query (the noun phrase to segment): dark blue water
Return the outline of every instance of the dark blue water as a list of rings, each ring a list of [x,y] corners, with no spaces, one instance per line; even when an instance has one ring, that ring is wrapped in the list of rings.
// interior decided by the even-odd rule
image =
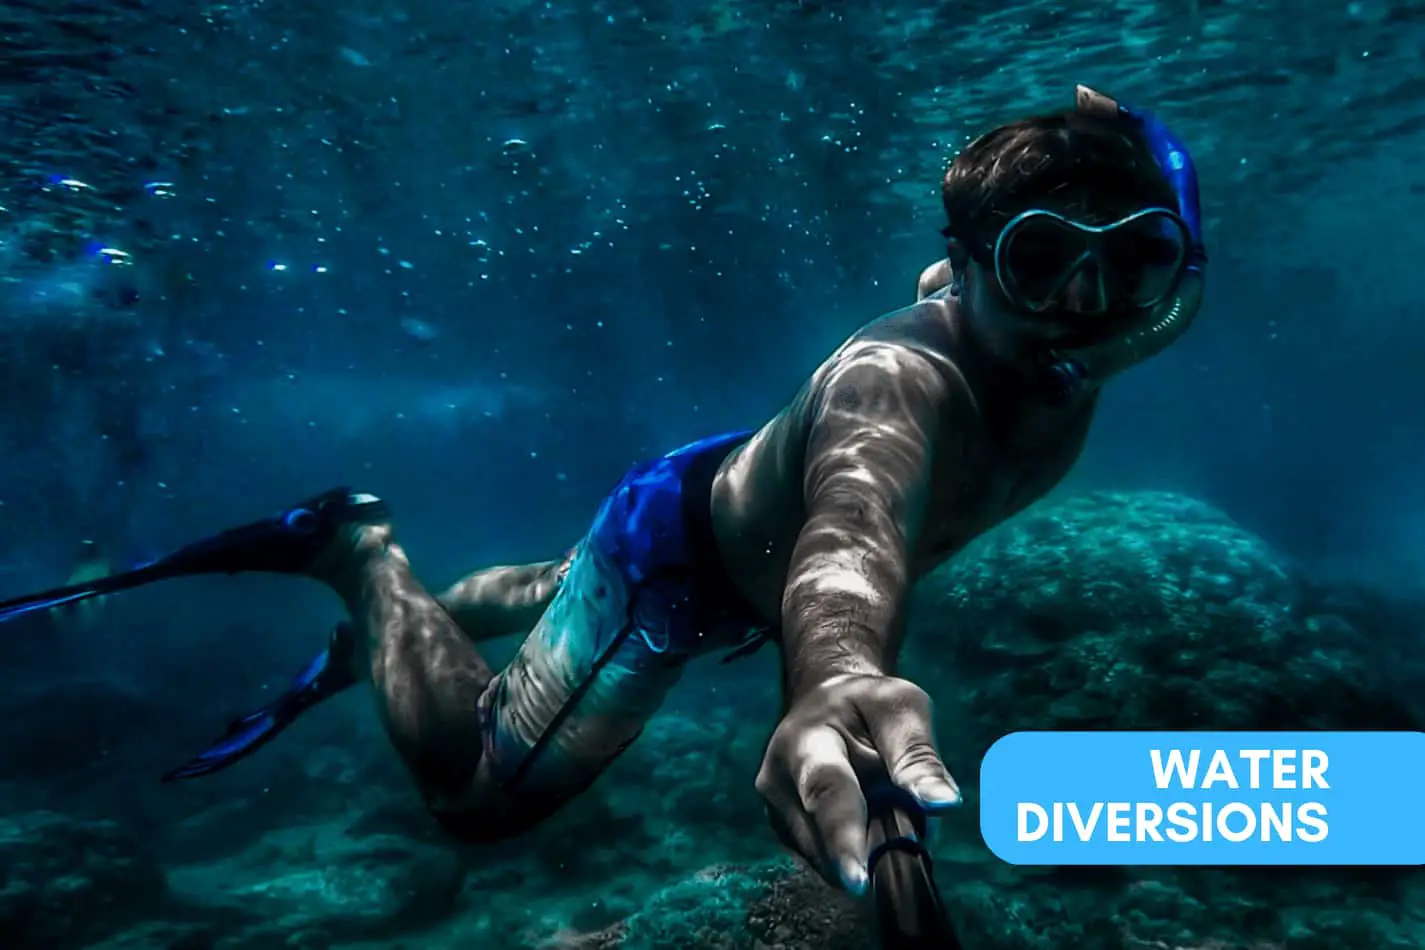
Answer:
[[[1068,104],[1078,81],[1158,111],[1195,150],[1213,266],[1205,310],[1187,338],[1110,388],[1083,461],[1048,506],[1096,490],[1178,492],[1226,514],[1289,575],[1292,616],[1342,616],[1354,632],[1339,667],[1371,671],[1318,692],[1319,726],[1371,727],[1398,713],[1342,699],[1394,690],[1409,699],[1425,562],[1425,349],[1417,261],[1425,250],[1421,66],[1425,7],[1400,0],[1305,6],[1280,0],[1117,0],[1111,3],[592,2],[35,2],[8,0],[0,11],[0,596],[62,582],[84,538],[125,563],[343,483],[388,498],[419,573],[437,588],[478,566],[555,557],[581,535],[602,496],[631,463],[715,431],[760,425],[849,332],[912,299],[916,274],[940,254],[938,177],[957,146],[995,124]],[[818,885],[786,877],[751,782],[778,705],[775,657],[695,672],[638,748],[580,807],[528,840],[473,854],[453,848],[426,819],[363,694],[344,695],[232,773],[176,789],[154,779],[284,683],[342,615],[329,594],[293,579],[242,577],[177,582],[112,599],[91,615],[32,619],[0,630],[0,928],[26,948],[709,946],[864,946],[854,907],[835,912]],[[980,854],[972,814],[947,834],[944,860],[961,863],[951,904],[973,947],[1406,947],[1423,945],[1410,877],[1022,878]],[[961,730],[953,716],[986,715],[946,674],[925,687],[943,703],[942,728],[989,736],[996,721]],[[1149,505],[1122,532],[1178,531],[1191,558],[1204,529]],[[954,621],[932,610],[912,626],[929,671],[949,665],[934,628]],[[1130,586],[1153,580],[1108,560]]]

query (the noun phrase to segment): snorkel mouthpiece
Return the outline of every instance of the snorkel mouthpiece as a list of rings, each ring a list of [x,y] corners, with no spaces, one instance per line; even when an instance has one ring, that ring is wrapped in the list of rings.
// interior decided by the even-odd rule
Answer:
[[[1044,378],[1046,391],[1049,401],[1054,405],[1066,404],[1083,386],[1087,377],[1087,370],[1081,362],[1071,357],[1061,357],[1053,360],[1045,369]]]
[[[1194,162],[1185,145],[1167,126],[1150,113],[1131,108],[1082,84],[1076,87],[1075,110],[1084,115],[1116,116],[1133,123],[1174,191],[1178,206],[1176,210],[1187,226],[1191,240],[1184,271],[1173,294],[1146,314],[1133,333],[1075,351],[1072,355],[1053,353],[1044,374],[1047,397],[1057,405],[1068,401],[1090,381],[1104,379],[1161,351],[1184,333],[1200,309],[1207,258],[1203,241],[1197,176]]]

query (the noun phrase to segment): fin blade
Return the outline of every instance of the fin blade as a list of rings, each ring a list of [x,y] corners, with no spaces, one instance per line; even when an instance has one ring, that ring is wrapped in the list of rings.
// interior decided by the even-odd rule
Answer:
[[[329,650],[323,650],[305,665],[287,690],[273,702],[232,721],[221,736],[184,764],[164,774],[160,780],[165,783],[209,775],[225,769],[252,754],[275,738],[307,710],[355,684],[355,677],[342,667],[331,663]]]
[[[29,614],[43,612],[81,602],[104,594],[103,585],[98,583],[57,588],[0,602],[0,624]]]
[[[223,770],[249,755],[276,736],[287,724],[271,712],[263,710],[233,724],[241,729],[230,729],[225,735],[183,765],[164,774],[161,779],[164,783],[208,775]]]
[[[141,586],[172,576],[159,565],[150,565],[123,572],[90,579],[82,583],[68,585],[0,601],[0,623],[30,614],[67,606]]]

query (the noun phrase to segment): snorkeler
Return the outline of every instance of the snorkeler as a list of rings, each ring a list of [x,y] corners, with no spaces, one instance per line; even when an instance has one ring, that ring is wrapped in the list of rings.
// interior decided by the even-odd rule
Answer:
[[[694,657],[735,656],[774,641],[783,655],[784,716],[770,738],[756,782],[780,838],[834,884],[861,893],[888,835],[867,818],[886,793],[922,814],[956,805],[960,792],[934,747],[928,695],[896,670],[909,585],[980,535],[1045,495],[1077,461],[1105,382],[1177,340],[1198,313],[1205,270],[1195,171],[1183,146],[1157,120],[1080,86],[1076,108],[996,128],[962,150],[943,179],[948,257],[923,275],[916,304],[869,323],[830,356],[786,407],[760,429],[704,439],[631,469],[604,501],[583,541],[565,558],[478,572],[437,597],[425,590],[396,540],[387,507],[373,496],[334,490],[275,518],[222,533],[123,575],[0,604],[0,619],[183,574],[258,571],[305,575],[329,586],[352,616],[282,698],[232,725],[225,737],[168,778],[214,773],[252,752],[305,709],[358,682],[370,682],[382,720],[433,813],[453,835],[475,842],[509,837],[552,814],[588,786],[634,741]],[[498,673],[481,658],[479,641],[528,631],[515,659]]]

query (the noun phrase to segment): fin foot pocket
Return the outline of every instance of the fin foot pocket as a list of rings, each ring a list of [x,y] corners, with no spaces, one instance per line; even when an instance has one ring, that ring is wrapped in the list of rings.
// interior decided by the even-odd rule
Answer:
[[[184,547],[157,562],[174,572],[173,576],[199,574],[256,572],[277,573],[300,573],[315,559],[343,527],[384,522],[390,518],[390,507],[375,496],[340,487],[333,489],[290,508],[278,516],[224,531]]]

